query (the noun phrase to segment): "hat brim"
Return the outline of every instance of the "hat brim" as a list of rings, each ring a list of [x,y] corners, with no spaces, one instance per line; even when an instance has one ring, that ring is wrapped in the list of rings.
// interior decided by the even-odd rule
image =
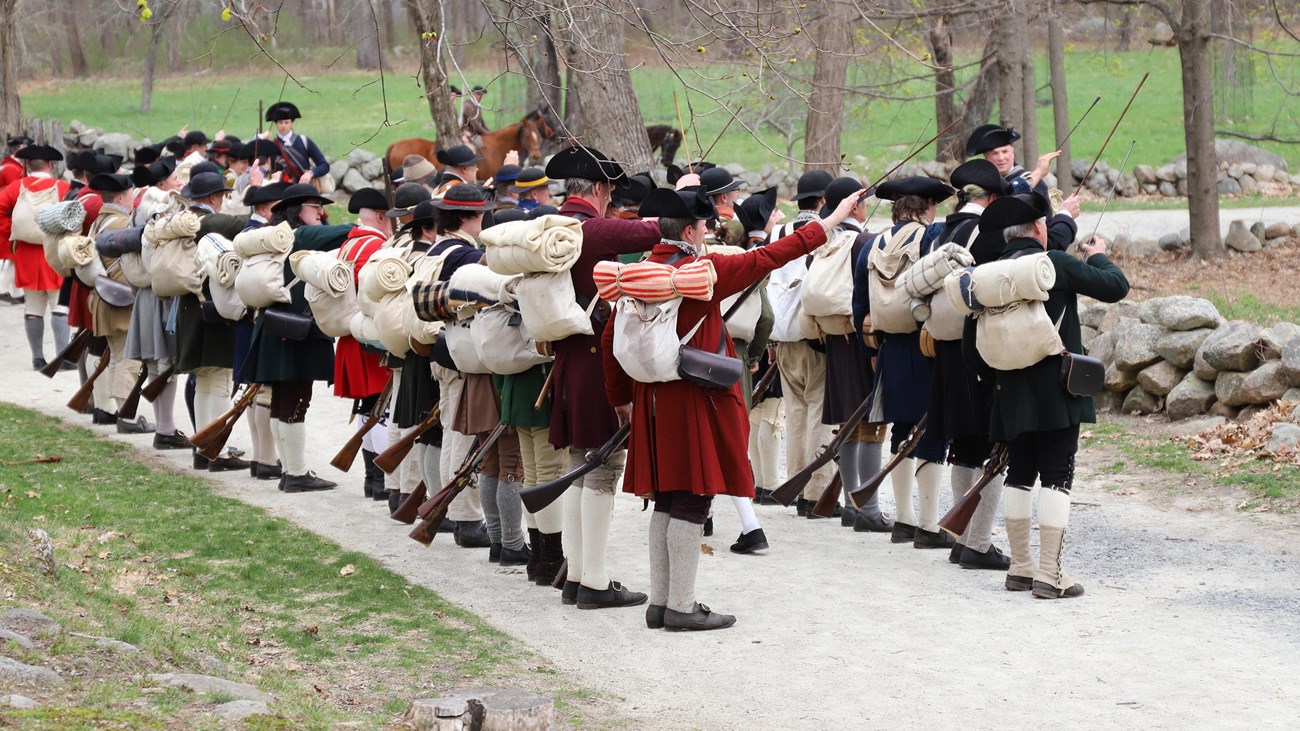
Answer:
[[[740,188],[745,183],[738,179],[734,179],[726,185],[725,185],[720,188],[707,191],[707,195],[713,196],[722,195]]]
[[[443,199],[433,201],[433,205],[437,210],[475,212],[484,213],[491,210],[486,201],[475,204],[474,203],[464,204],[456,202],[449,202]]]
[[[455,162],[448,159],[439,151],[435,156],[438,161],[444,165],[455,167],[462,167],[480,162],[485,159],[481,156],[476,155],[468,161],[460,162]]]
[[[386,211],[384,215],[389,218],[395,219],[409,214],[414,210],[414,206],[403,208],[391,208]]]
[[[197,192],[193,190],[192,186],[187,184],[180,192],[181,197],[192,200],[209,196],[221,192],[232,192],[233,188],[224,186],[201,192]]]
[[[275,204],[272,209],[274,211],[280,210],[286,207],[297,205],[299,206],[310,203],[318,203],[321,205],[333,205],[333,200],[320,196],[296,196],[282,199]]]

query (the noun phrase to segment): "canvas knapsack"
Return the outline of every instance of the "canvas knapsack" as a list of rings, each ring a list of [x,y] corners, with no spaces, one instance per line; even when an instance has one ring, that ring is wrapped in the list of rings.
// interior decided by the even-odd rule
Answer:
[[[12,214],[11,240],[35,244],[43,243],[45,235],[38,223],[37,214],[43,209],[59,202],[60,198],[57,184],[53,184],[43,190],[35,191],[20,183],[19,193]]]
[[[1044,252],[1024,251],[1010,258],[988,264],[975,268],[971,276],[976,279],[985,274],[986,285],[997,284],[983,287],[985,296],[998,304],[984,307],[976,313],[977,350],[987,364],[997,370],[1011,371],[1029,367],[1052,355],[1058,355],[1066,351],[1059,330],[1064,314],[1054,323],[1047,314],[1045,305],[1049,289],[1055,283],[1054,268],[1051,277],[1043,273],[1036,282],[1027,273],[1045,261],[1051,262]],[[996,280],[986,276],[990,270],[1016,272],[1020,277],[999,274]]]
[[[868,258],[869,291],[871,330],[879,332],[902,334],[918,331],[918,324],[912,313],[912,299],[898,284],[899,277],[919,259],[919,243],[927,227],[915,222],[908,222],[896,231],[886,235],[884,243],[871,249]]]
[[[801,300],[804,314],[814,319],[820,331],[834,335],[844,335],[852,330],[853,257],[852,253],[859,231],[845,230],[836,235],[832,241],[816,250],[801,292]]]

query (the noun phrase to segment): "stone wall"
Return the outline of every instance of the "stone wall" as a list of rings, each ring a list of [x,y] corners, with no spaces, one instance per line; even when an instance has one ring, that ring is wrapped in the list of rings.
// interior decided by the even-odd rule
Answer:
[[[1084,344],[1090,354],[1106,363],[1105,390],[1095,398],[1099,409],[1139,414],[1165,413],[1172,420],[1207,414],[1220,415],[1230,419],[1247,416],[1279,400],[1300,401],[1300,326],[1285,322],[1266,328],[1241,320],[1225,321],[1210,301],[1187,296],[1170,296],[1135,302],[1090,305],[1080,310]]]

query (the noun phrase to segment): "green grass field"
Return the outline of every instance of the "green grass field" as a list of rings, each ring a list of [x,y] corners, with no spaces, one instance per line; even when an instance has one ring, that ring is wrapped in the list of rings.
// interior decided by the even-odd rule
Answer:
[[[299,88],[271,63],[261,58],[252,72],[245,68],[224,74],[206,66],[198,72],[159,79],[151,115],[138,114],[140,83],[135,78],[32,84],[22,90],[25,116],[73,120],[156,140],[174,133],[183,125],[213,133],[224,123],[226,131],[244,138],[256,131],[258,99],[271,103],[282,96],[297,103],[306,115],[300,127],[330,154],[341,155],[358,146],[379,152],[396,139],[433,135],[427,105],[409,69],[388,72],[383,91],[375,73],[325,70],[320,63],[301,62],[299,78],[311,91]],[[1176,49],[1162,47],[1120,54],[1086,49],[1071,50],[1066,63],[1073,121],[1078,119],[1097,95],[1102,99],[1071,139],[1075,158],[1090,158],[1099,148],[1143,73],[1152,74],[1103,157],[1118,166],[1131,139],[1137,141],[1130,163],[1163,164],[1184,151],[1179,67]],[[757,91],[743,67],[712,66],[684,72],[681,80],[668,68],[646,65],[632,72],[646,124],[675,123],[674,92],[688,117],[689,147],[697,157],[720,133],[729,117],[709,96],[723,97],[731,109],[743,108],[741,120],[750,120],[763,105],[776,103]],[[929,99],[905,102],[859,97],[851,97],[844,135],[845,160],[861,174],[875,174],[909,148],[924,125],[933,135],[933,102]],[[1277,136],[1300,138],[1300,104],[1262,72],[1254,90],[1254,116],[1234,120],[1230,126],[1247,131],[1267,130],[1277,114]],[[709,157],[720,162],[736,161],[754,170],[768,163],[782,164],[787,145],[785,136],[766,126],[755,127],[756,137],[735,123]],[[486,100],[488,124],[494,127],[517,120],[523,113],[526,79],[507,73],[492,83]],[[1040,148],[1047,150],[1054,140],[1045,58],[1038,71]],[[923,79],[885,89],[892,96],[930,93],[933,83]],[[1292,170],[1300,170],[1300,147],[1261,142],[1262,146],[1288,159]],[[876,66],[861,62],[850,72],[857,83],[875,83]],[[471,82],[488,82],[498,70],[478,67],[468,73]],[[795,131],[801,136],[803,111],[791,104],[783,115],[795,119]],[[794,158],[801,156],[802,142],[794,145]],[[704,92],[687,90],[682,80]],[[777,98],[790,93],[772,89]],[[336,67],[350,63],[346,56]]]

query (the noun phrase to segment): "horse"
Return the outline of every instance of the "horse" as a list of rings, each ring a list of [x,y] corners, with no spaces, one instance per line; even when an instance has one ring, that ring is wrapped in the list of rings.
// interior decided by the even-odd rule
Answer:
[[[483,159],[478,165],[478,178],[483,181],[492,176],[504,162],[506,154],[513,149],[521,152],[521,163],[526,164],[533,161],[540,164],[542,159],[541,142],[555,137],[555,131],[539,111],[532,111],[519,122],[482,135],[482,145],[478,152]],[[412,154],[419,155],[436,164],[437,141],[420,138],[411,138],[397,141],[389,146],[385,154],[393,171],[400,170],[405,157]]]
[[[660,163],[666,168],[671,165],[683,140],[683,133],[670,125],[653,125],[645,127],[652,152],[658,149],[661,153]]]

